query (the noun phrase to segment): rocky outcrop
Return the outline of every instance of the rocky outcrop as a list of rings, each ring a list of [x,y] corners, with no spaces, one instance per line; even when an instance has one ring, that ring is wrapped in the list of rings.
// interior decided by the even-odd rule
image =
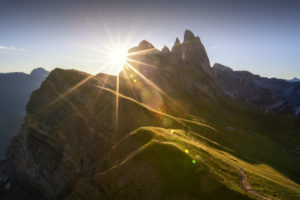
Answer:
[[[184,39],[183,43],[180,43],[179,39],[177,38],[172,49],[172,54],[174,61],[174,62],[178,62],[178,60],[183,60],[188,63],[194,66],[196,69],[201,70],[201,72],[207,75],[211,76],[211,69],[209,60],[207,54],[203,45],[201,42],[199,37],[195,37],[193,33],[189,30],[186,30],[184,34]]]
[[[212,71],[207,54],[199,38],[194,36],[192,32],[186,29],[184,36],[184,41],[181,43],[177,37],[171,52],[166,46],[159,52],[150,50],[146,47],[152,47],[152,45],[141,44],[137,47],[130,49],[129,62],[132,66],[136,70],[152,82],[163,91],[167,91],[168,94],[180,100],[179,96],[189,96],[193,96],[207,102],[216,102],[221,94],[218,92],[212,77]],[[128,74],[136,74],[129,69],[128,71],[124,70],[121,74],[124,78]],[[149,92],[154,94],[154,91]],[[144,46],[146,49],[142,50]]]
[[[229,96],[233,99],[239,100],[245,103],[251,104],[257,106],[262,110],[267,112],[272,111],[282,112],[283,113],[299,115],[300,101],[300,86],[299,82],[295,82],[291,83],[285,80],[277,79],[273,78],[271,79],[258,76],[246,71],[234,71],[230,68],[220,64],[214,64],[213,69],[215,80],[219,87],[225,94]]]
[[[140,42],[138,46],[131,48],[128,50],[129,55],[131,56],[133,56],[129,54],[139,53],[138,54],[139,56],[143,54],[146,54],[157,53],[158,51],[152,44],[145,40],[144,40]]]

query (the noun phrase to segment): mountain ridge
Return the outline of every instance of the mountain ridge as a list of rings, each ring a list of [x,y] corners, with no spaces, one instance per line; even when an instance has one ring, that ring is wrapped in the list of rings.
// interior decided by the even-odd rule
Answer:
[[[287,81],[292,82],[296,82],[300,81],[300,79],[296,77],[294,77],[294,78]]]
[[[213,67],[215,79],[222,91],[233,99],[241,100],[243,102],[252,104],[256,106],[260,109],[266,112],[272,111],[289,114],[299,115],[300,100],[298,100],[300,96],[299,89],[300,91],[300,84],[297,82],[292,82],[290,83],[283,79],[271,78],[260,77],[259,75],[255,75],[250,72],[246,71],[234,71],[230,68],[220,64],[216,63]]]

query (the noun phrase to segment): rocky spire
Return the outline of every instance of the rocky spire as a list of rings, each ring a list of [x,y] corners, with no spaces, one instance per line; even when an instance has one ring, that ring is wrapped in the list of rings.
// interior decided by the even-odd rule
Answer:
[[[194,34],[189,30],[187,28],[184,34],[184,42],[189,41],[191,41],[195,39],[195,38]]]
[[[169,54],[170,52],[169,48],[165,45],[162,49],[161,52],[164,54]]]
[[[181,44],[179,38],[177,36],[174,44],[174,47],[176,45],[180,45]]]
[[[180,48],[181,44],[180,40],[177,38],[179,37],[177,37],[174,44],[172,48],[172,52],[176,51]]]
[[[145,40],[144,40],[140,42],[138,46],[139,47],[143,49],[147,49],[154,48],[154,46],[152,44]]]
[[[172,49],[172,53],[171,54],[174,59],[182,59],[194,65],[198,69],[203,71],[208,74],[211,74],[211,69],[208,57],[204,47],[200,40],[200,38],[195,36],[191,31],[187,29],[184,34],[184,40],[181,44],[178,38],[176,38],[176,40]]]
[[[173,46],[173,47],[181,44],[179,39],[177,38],[179,37],[177,37]]]
[[[128,52],[132,52],[144,50],[148,49],[152,49],[155,50],[155,48],[152,44],[145,40],[144,40],[140,42],[139,45],[128,50]]]

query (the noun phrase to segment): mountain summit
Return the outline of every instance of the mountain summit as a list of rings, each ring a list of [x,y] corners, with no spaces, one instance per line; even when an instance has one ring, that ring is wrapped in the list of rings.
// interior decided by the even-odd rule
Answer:
[[[180,60],[183,60],[188,63],[192,65],[198,70],[202,71],[203,72],[207,75],[211,76],[212,72],[211,71],[210,63],[206,52],[202,43],[201,42],[199,37],[195,37],[193,33],[189,30],[186,30],[184,34],[184,40],[181,44],[177,37],[174,45],[172,49],[172,53],[177,63],[179,59]]]
[[[144,40],[140,42],[139,45],[128,50],[129,53],[141,51],[146,50],[153,50],[155,49],[153,45],[149,42],[145,40]]]
[[[187,29],[184,34],[184,42],[191,41],[195,39],[195,37],[193,33],[189,30]]]

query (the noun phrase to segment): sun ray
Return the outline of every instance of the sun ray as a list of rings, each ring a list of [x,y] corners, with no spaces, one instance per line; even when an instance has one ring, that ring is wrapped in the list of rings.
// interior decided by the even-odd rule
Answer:
[[[94,78],[94,75],[90,74],[90,75],[71,88],[69,89],[65,92],[60,95],[58,96],[60,97],[58,97],[51,102],[49,104],[45,109],[46,109],[55,104],[66,96],[73,92],[75,90],[82,85],[92,78]],[[103,68],[108,65],[110,64],[108,63],[101,68]],[[100,69],[95,73],[97,73],[102,70]]]
[[[100,19],[101,17],[101,21],[104,27],[106,34],[108,37],[110,41],[112,47],[115,48],[116,46],[114,39],[113,40],[112,35],[104,20],[103,16],[101,14]]]
[[[162,94],[166,96],[168,96],[164,91],[159,88],[156,84],[151,81],[142,74],[131,65],[130,63],[126,62],[126,63],[130,68],[132,70],[137,74],[151,86],[155,89]]]
[[[155,52],[156,51],[158,50],[155,48],[150,48],[148,49],[141,50],[137,51],[131,52],[128,53],[128,57],[132,56],[143,55],[144,55]]]
[[[109,78],[109,76],[105,76],[105,79],[103,80],[100,80],[97,76],[93,77],[98,80],[100,82],[101,81],[101,87],[104,87],[106,83]],[[101,89],[96,96],[95,100],[96,99],[97,100],[100,95],[102,91]]]
[[[161,69],[160,68],[154,65],[150,64],[140,61],[129,58],[127,58],[127,62],[130,61],[128,62],[138,63],[136,64],[146,65],[153,68],[157,69]]]
[[[120,93],[118,93],[118,97],[135,103],[153,112],[157,113],[161,115],[163,115],[180,122],[180,123],[185,124],[186,122],[189,123],[208,128],[214,131],[219,132],[218,130],[211,126],[207,124],[192,120],[184,118],[174,116],[152,108],[146,104],[138,101],[138,100],[132,98]],[[113,90],[105,87],[95,86],[96,87],[102,90],[108,91],[109,92],[117,96],[116,91]]]
[[[137,100],[137,96],[135,90],[133,88],[132,84],[129,80],[129,77],[126,70],[123,70],[123,72],[125,76],[126,79],[131,91],[132,91],[132,93]]]
[[[90,79],[94,76],[93,75],[89,75],[89,76],[77,84],[73,87],[68,90],[62,94],[57,98],[51,102],[49,103],[48,107],[53,106],[51,105],[55,104],[66,96],[73,92],[75,90],[79,87],[85,83]]]
[[[134,29],[135,25],[133,24],[127,36],[127,37],[124,42],[122,48],[125,48],[132,45],[129,44],[129,42],[131,39]]]
[[[119,76],[117,76],[116,81],[117,79],[116,84],[116,100],[115,104],[116,102],[115,109],[115,132],[119,131],[118,130],[118,125],[119,109]]]
[[[133,67],[130,63],[126,62],[126,63],[130,68],[132,70],[138,75],[152,87],[155,89],[164,97],[170,102],[172,102],[172,104],[176,110],[180,111],[181,113],[181,107],[180,103],[175,100],[171,97],[158,86],[146,77]]]
[[[111,49],[106,50],[102,50],[97,48],[89,47],[86,48],[93,51],[94,51],[98,53],[99,53],[98,56],[98,57],[102,55],[109,55],[109,50]]]
[[[110,48],[110,46],[102,41],[103,40],[99,39],[97,35],[93,34],[95,39],[97,42],[98,43],[107,50],[111,49]]]

